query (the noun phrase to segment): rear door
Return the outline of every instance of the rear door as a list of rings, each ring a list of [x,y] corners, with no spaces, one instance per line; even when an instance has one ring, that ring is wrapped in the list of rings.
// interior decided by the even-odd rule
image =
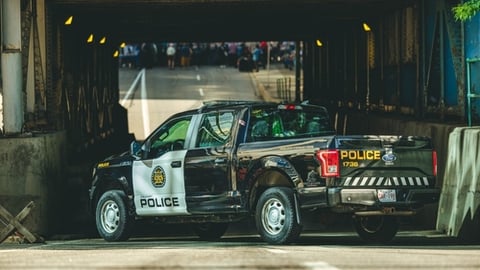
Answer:
[[[185,189],[187,196],[187,202],[189,210],[193,211],[202,212],[220,211],[223,209],[231,209],[229,206],[232,202],[228,199],[229,193],[232,189],[231,174],[231,168],[232,152],[234,148],[234,137],[237,120],[237,112],[234,110],[219,110],[200,115],[199,124],[195,129],[192,145],[188,151],[185,158]]]

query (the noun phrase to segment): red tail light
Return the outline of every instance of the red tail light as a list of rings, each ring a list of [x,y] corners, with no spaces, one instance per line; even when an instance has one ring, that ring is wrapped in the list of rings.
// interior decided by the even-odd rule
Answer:
[[[321,166],[321,176],[324,177],[340,177],[339,154],[337,150],[321,150],[316,153],[316,154]]]
[[[434,151],[432,151],[432,155],[433,175],[436,176],[437,176],[437,153],[434,149]]]
[[[286,110],[295,110],[295,105],[291,104],[287,104],[289,105],[286,105]]]

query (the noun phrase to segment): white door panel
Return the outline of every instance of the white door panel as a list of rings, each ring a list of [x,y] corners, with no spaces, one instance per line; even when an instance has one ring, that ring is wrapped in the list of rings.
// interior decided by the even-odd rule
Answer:
[[[139,216],[154,215],[173,215],[188,214],[185,197],[184,174],[184,161],[187,150],[180,150],[178,151],[170,151],[155,159],[147,160],[134,161],[132,170],[133,176],[134,201],[136,212]]]

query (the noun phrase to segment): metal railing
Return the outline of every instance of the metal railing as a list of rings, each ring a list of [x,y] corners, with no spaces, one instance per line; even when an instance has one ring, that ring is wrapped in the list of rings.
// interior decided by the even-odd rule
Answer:
[[[479,98],[480,98],[480,94],[477,94],[471,91],[471,64],[476,62],[480,62],[480,58],[468,58],[466,59],[467,67],[467,112],[468,126],[472,126],[472,109],[471,107],[472,99]]]
[[[276,80],[277,92],[278,97],[284,102],[288,102],[292,101],[292,95],[291,91],[292,87],[292,78],[290,77],[284,77]]]

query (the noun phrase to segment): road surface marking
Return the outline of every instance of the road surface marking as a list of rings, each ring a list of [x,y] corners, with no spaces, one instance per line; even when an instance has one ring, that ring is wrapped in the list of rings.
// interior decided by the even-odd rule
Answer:
[[[147,137],[150,133],[150,128],[149,111],[147,95],[145,77],[146,77],[146,73],[144,68],[143,71],[141,79],[141,90],[142,110],[142,115],[144,130],[144,137]]]
[[[204,92],[202,88],[199,88],[198,91],[199,91],[199,95],[203,97],[204,96]],[[201,78],[200,74],[197,74],[196,77],[197,81],[200,81],[201,79]]]
[[[121,105],[124,106],[126,102],[130,97],[133,93],[137,86],[138,82],[142,75],[143,74],[145,73],[145,69],[142,69],[137,75],[137,76],[131,85],[127,93],[124,97],[121,102]]]
[[[339,270],[339,268],[332,266],[325,262],[321,261],[318,261],[314,262],[309,262],[303,263],[303,266],[307,267],[308,269],[317,270]]]
[[[272,253],[281,254],[288,253],[287,251],[279,249],[268,249],[268,251]]]

